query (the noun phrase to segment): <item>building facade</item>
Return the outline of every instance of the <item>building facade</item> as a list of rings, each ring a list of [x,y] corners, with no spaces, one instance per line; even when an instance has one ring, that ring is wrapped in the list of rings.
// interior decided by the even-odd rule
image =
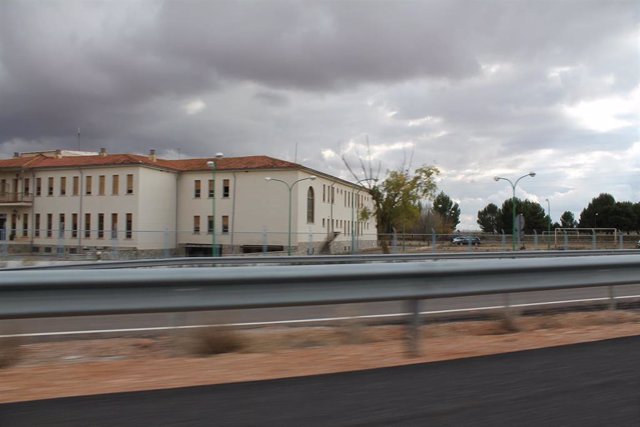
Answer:
[[[53,152],[16,153],[13,158],[0,160],[0,242],[6,253],[42,253],[75,254],[100,250],[112,258],[131,256],[238,254],[264,251],[301,254],[341,253],[376,245],[376,227],[373,215],[373,202],[366,188],[298,164],[263,156],[169,160],[158,158],[153,150],[146,156],[133,154],[79,153],[57,150]]]

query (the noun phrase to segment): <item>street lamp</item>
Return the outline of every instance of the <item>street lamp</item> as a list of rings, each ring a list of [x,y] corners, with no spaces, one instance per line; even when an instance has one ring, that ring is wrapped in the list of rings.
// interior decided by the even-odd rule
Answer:
[[[210,160],[211,161],[207,161],[207,166],[211,169],[212,173],[212,187],[213,191],[212,198],[212,251],[212,257],[218,256],[218,250],[216,245],[215,218],[216,206],[215,199],[216,193],[215,188],[216,170],[216,166],[215,162]],[[224,155],[221,153],[216,153],[216,159],[221,159]]]
[[[355,246],[356,242],[355,229],[354,206],[354,202],[358,195],[361,190],[362,189],[358,189],[354,198],[354,193],[352,188],[351,213],[351,235],[352,239],[351,246],[351,253],[355,255]],[[376,178],[366,178],[356,181],[356,186],[363,182],[372,181],[376,182],[379,180]]]
[[[292,190],[296,184],[302,181],[307,180],[315,180],[316,176],[313,175],[308,177],[299,179],[290,184],[285,181],[278,179],[270,177],[265,177],[265,181],[275,181],[279,182],[283,184],[287,187],[289,193],[288,204],[289,202],[288,215],[288,256],[291,256],[292,249],[291,242],[291,233],[292,219],[291,221],[292,213]]]
[[[548,251],[550,248],[550,234],[551,226],[550,207],[550,202],[548,198],[544,199],[546,200],[548,208],[548,232],[547,243]]]
[[[494,181],[504,180],[510,183],[513,191],[512,200],[512,250],[515,251],[516,241],[515,233],[516,231],[515,219],[516,215],[515,214],[516,210],[515,205],[515,190],[517,185],[520,180],[528,176],[533,177],[537,174],[535,172],[531,172],[527,174],[520,177],[513,183],[510,179],[498,176],[494,177]]]

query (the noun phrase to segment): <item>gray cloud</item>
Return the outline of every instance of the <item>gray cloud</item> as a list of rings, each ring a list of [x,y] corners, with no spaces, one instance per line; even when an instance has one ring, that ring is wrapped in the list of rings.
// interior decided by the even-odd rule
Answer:
[[[12,0],[0,2],[0,154],[23,150],[76,147],[76,127],[82,127],[82,148],[145,152],[150,148],[186,156],[205,156],[221,150],[228,155],[266,154],[291,160],[297,144],[298,160],[348,179],[339,155],[344,151],[355,160],[352,143],[361,144],[367,134],[384,169],[404,165],[413,152],[413,166],[436,162],[445,172],[441,187],[467,204],[462,211],[472,219],[481,201],[504,196],[487,178],[493,168],[516,173],[530,167],[542,171],[528,190],[543,197],[557,196],[559,208],[578,210],[596,193],[610,189],[620,198],[638,197],[639,164],[617,160],[639,143],[637,102],[639,96],[640,56],[637,45],[639,12],[635,1],[548,1],[310,2],[153,1],[117,2],[50,1],[42,4]],[[555,159],[585,159],[571,167],[598,174],[601,187],[569,179],[565,164]],[[591,113],[590,103],[601,101],[602,130],[591,129],[588,116],[574,117],[567,112]],[[599,168],[589,162],[602,151],[612,156]]]

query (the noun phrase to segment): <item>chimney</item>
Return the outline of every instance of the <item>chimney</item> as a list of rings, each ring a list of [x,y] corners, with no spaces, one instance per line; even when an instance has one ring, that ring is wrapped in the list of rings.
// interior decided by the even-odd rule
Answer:
[[[60,149],[56,149],[54,155],[54,157],[58,159],[62,158],[62,151]]]
[[[154,149],[150,149],[148,158],[153,162],[156,162],[157,160],[156,150]]]
[[[20,153],[18,152],[14,152],[14,156],[12,157],[17,158],[21,157],[20,156]]]
[[[105,148],[100,148],[99,156],[101,157],[105,157],[107,154],[107,152]]]

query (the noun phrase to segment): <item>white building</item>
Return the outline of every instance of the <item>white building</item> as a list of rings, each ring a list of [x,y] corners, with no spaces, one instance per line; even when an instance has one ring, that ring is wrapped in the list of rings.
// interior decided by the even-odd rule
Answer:
[[[376,224],[373,216],[366,217],[362,212],[373,212],[372,199],[366,188],[297,164],[264,156],[170,160],[158,159],[153,149],[148,156],[130,154],[109,154],[104,150],[96,154],[59,151],[17,154],[13,158],[0,160],[0,241],[7,252],[74,253],[90,250],[101,250],[113,256],[151,256],[161,254],[211,255],[213,244],[224,254],[288,250],[290,240],[292,253],[345,252],[376,245]]]

